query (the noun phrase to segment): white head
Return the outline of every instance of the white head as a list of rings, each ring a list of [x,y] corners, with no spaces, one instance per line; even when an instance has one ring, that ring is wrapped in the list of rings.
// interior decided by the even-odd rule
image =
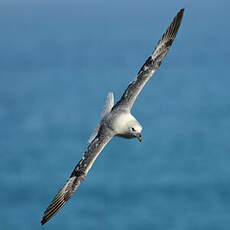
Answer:
[[[132,138],[138,138],[140,142],[142,141],[141,130],[142,132],[142,127],[138,121],[135,118],[127,122],[128,132],[128,133],[131,139]]]
[[[129,113],[121,113],[113,123],[113,127],[112,127],[118,137],[119,136],[126,138],[138,138],[140,142],[141,141],[142,141],[141,133],[142,129],[142,127],[136,119]]]

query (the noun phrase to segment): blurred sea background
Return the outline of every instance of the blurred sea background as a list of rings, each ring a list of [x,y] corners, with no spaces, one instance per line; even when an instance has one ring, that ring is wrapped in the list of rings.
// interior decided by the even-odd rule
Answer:
[[[230,33],[229,1],[206,0],[202,1],[163,1],[145,0],[141,1],[71,0],[41,0],[37,1],[21,0],[0,0],[0,183],[1,187],[0,206],[0,230],[74,229],[89,230],[145,229],[170,230],[221,230],[230,229],[230,80],[229,71],[230,49],[229,45]],[[87,140],[99,120],[108,92],[113,91],[117,101],[127,86],[135,77],[139,69],[148,57],[178,11],[182,7],[186,8],[181,27],[172,47],[160,68],[139,96],[133,108],[133,113],[143,126],[143,142],[114,138],[106,147],[96,161],[87,178],[73,197],[59,213],[46,226],[40,227],[40,220],[47,206],[67,179],[87,147]]]

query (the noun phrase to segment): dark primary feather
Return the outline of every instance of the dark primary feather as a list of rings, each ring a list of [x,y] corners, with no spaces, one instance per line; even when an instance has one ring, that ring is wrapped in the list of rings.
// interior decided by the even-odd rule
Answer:
[[[44,215],[41,222],[42,226],[44,224],[52,218],[64,205],[74,193],[76,191],[80,184],[85,178],[92,165],[99,154],[112,137],[111,132],[110,134],[108,130],[106,131],[105,129],[101,129],[96,137],[88,147],[86,152],[84,154],[83,158],[78,162],[66,184],[60,189],[58,193],[54,198],[44,213]]]
[[[147,60],[141,68],[137,75],[137,77],[134,81],[130,83],[128,87],[125,91],[121,98],[114,107],[113,109],[116,109],[118,107],[122,106],[127,107],[131,110],[132,107],[134,102],[135,102],[136,98],[144,86],[151,77],[155,71],[159,68],[163,59],[168,52],[175,38],[177,33],[180,26],[184,11],[184,9],[181,9],[171,23],[167,30],[163,35],[161,39],[158,43],[155,49],[152,54]]]

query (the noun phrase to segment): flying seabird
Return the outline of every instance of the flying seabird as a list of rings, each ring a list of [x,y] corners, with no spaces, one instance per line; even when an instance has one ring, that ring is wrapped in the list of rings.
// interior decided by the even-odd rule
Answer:
[[[166,32],[165,32],[155,48],[152,54],[143,65],[137,75],[136,79],[130,83],[119,101],[114,106],[114,98],[113,93],[109,93],[107,99],[106,104],[99,123],[89,140],[90,143],[82,158],[77,164],[65,185],[60,190],[44,213],[41,223],[43,225],[53,217],[64,205],[74,193],[76,191],[80,184],[86,177],[95,160],[106,145],[114,136],[119,136],[125,138],[137,138],[141,143],[142,139],[141,133],[142,127],[140,124],[131,113],[132,107],[139,93],[161,64],[162,60],[168,52],[176,36],[178,30],[180,26],[184,11],[184,9],[181,9],[171,23]]]

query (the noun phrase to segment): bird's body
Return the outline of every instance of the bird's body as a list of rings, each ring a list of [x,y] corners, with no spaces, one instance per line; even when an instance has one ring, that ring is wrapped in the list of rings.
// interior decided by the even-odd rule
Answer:
[[[114,136],[117,136],[125,138],[134,138],[136,137],[136,133],[140,134],[142,130],[142,127],[132,114],[127,110],[118,110],[120,111],[113,110],[109,115],[107,118],[107,120],[105,121],[108,125],[109,128],[110,126],[114,133]]]
[[[82,181],[84,180],[97,157],[109,141],[115,136],[126,138],[137,138],[142,141],[141,131],[142,133],[142,126],[131,113],[132,107],[138,95],[153,74],[159,67],[163,59],[168,52],[175,38],[183,16],[184,9],[181,9],[176,16],[158,43],[154,51],[141,68],[137,75],[137,78],[132,82],[131,82],[119,101],[114,106],[114,98],[112,93],[109,93],[106,104],[99,123],[89,140],[89,145],[82,158],[77,164],[65,185],[60,190],[46,210],[42,219],[41,224],[45,224],[48,221],[60,210],[77,189]]]

